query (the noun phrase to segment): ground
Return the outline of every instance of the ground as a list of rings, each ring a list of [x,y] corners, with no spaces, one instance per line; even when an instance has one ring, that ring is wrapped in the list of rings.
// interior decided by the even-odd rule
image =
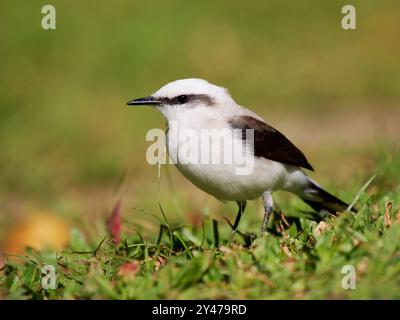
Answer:
[[[399,196],[394,177],[398,172],[398,158],[395,163],[389,162],[365,188],[355,189],[356,183],[342,195],[351,195],[358,198],[356,206],[359,210],[357,214],[346,212],[337,217],[328,217],[318,222],[312,220],[310,215],[300,214],[300,210],[276,210],[266,234],[257,236],[260,219],[245,219],[254,213],[249,210],[243,218],[239,232],[230,243],[230,225],[222,218],[214,221],[206,215],[198,222],[186,220],[179,225],[168,225],[168,212],[153,214],[139,209],[144,215],[153,220],[153,230],[160,225],[160,230],[145,238],[128,219],[119,220],[124,206],[116,205],[108,221],[109,236],[96,236],[89,239],[79,229],[72,229],[69,247],[59,252],[29,249],[25,256],[11,257],[0,276],[1,288],[0,294],[4,297],[14,299],[94,299],[314,299],[340,299],[347,298],[368,299],[399,298],[400,276],[400,225]],[[46,265],[54,265],[58,280],[55,289],[44,289],[42,285],[44,275],[40,270]],[[118,245],[113,240],[113,235],[118,240],[121,220],[130,231],[122,235]],[[354,271],[355,275],[354,282],[345,277]],[[288,207],[300,207],[295,199]],[[254,238],[247,236],[246,232],[253,233]]]

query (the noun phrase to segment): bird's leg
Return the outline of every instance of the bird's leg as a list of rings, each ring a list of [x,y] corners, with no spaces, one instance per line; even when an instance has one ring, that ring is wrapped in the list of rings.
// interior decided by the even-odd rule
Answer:
[[[244,211],[246,207],[247,203],[246,201],[240,202],[242,201],[238,201],[237,203],[239,208],[235,221],[233,227],[233,232],[235,232],[237,230],[242,214]]]
[[[264,214],[261,229],[261,234],[263,234],[265,232],[268,222],[270,215],[273,210],[273,203],[272,192],[271,192],[268,191],[263,193],[262,198],[264,209]]]
[[[244,211],[246,207],[247,202],[245,201],[237,201],[237,202],[239,209],[233,226],[230,227],[232,227],[232,231],[229,239],[229,243],[231,244],[233,240],[233,238],[237,230],[242,214]]]

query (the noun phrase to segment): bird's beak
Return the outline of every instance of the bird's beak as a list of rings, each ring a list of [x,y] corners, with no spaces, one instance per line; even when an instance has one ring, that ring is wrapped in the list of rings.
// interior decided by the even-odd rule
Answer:
[[[159,105],[163,102],[162,101],[157,99],[157,98],[150,96],[141,98],[131,100],[127,102],[127,105]]]

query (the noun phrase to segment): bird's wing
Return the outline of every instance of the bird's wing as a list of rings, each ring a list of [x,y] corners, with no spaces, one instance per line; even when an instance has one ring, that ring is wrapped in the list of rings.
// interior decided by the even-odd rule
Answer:
[[[266,123],[251,116],[245,115],[239,117],[235,117],[228,120],[230,126],[234,129],[242,129],[242,139],[246,140],[246,133],[245,129],[254,129],[254,154],[258,157],[262,157],[279,162],[305,168],[314,171],[313,167],[309,163],[304,154],[280,132],[267,124]]]

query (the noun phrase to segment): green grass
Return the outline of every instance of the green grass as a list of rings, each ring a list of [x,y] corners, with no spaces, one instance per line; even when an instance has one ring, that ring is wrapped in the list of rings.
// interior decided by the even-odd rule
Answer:
[[[88,237],[76,228],[71,231],[71,239],[68,249],[60,252],[28,250],[26,255],[11,259],[0,276],[0,295],[9,299],[224,299],[340,299],[344,298],[367,299],[400,299],[400,222],[398,182],[399,166],[398,159],[394,158],[383,167],[365,193],[361,192],[357,206],[359,210],[357,214],[345,213],[336,218],[328,217],[319,224],[299,214],[297,199],[290,202],[292,216],[277,210],[269,224],[269,232],[249,242],[245,241],[246,237],[236,234],[233,242],[229,245],[230,227],[222,218],[218,223],[219,247],[215,246],[216,236],[211,219],[205,215],[202,227],[194,228],[187,223],[173,226],[167,225],[161,212],[155,215],[154,224],[163,225],[161,234],[156,232],[145,240],[140,232],[131,231],[137,226],[129,225],[129,235],[123,234],[121,244],[115,245],[106,234]],[[46,263],[55,266],[57,275],[57,289],[45,291],[41,286],[41,269]],[[353,266],[356,271],[356,290],[344,290],[341,285],[343,277],[342,268],[347,265]],[[252,212],[245,212],[240,229],[242,233],[258,231],[260,219],[251,218]]]

